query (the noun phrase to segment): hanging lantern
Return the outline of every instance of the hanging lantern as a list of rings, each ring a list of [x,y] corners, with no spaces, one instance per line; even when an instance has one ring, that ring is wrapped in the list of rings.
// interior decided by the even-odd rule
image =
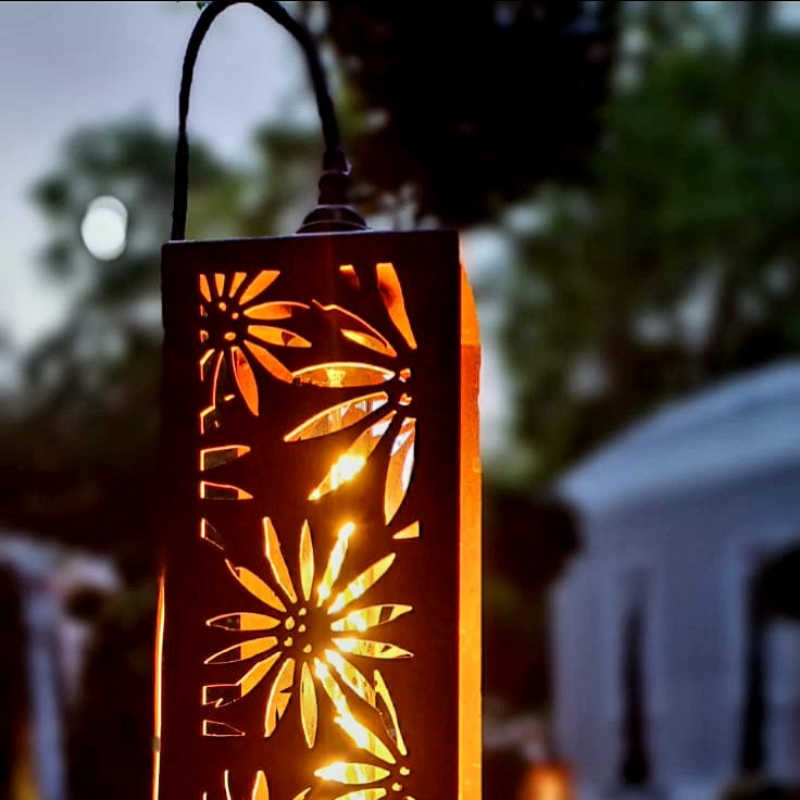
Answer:
[[[186,120],[193,68],[202,39],[216,15],[239,0],[218,0],[203,10],[187,49],[181,93],[173,235],[163,250],[164,373],[162,526],[164,550],[156,655],[156,744],[154,792],[155,800],[334,800],[478,798],[480,794],[480,478],[477,412],[479,352],[474,306],[459,263],[457,235],[452,231],[371,232],[345,201],[348,166],[311,38],[277,3],[253,2],[296,36],[308,59],[327,144],[319,205],[293,237],[184,242],[187,162]]]

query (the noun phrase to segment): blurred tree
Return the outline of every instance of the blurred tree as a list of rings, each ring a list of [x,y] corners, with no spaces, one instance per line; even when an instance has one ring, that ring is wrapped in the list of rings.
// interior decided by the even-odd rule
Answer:
[[[357,177],[370,185],[361,187],[364,199],[371,198],[376,209],[383,210],[389,202],[413,201],[418,219],[431,215],[446,223],[464,225],[482,221],[544,179],[583,178],[586,174],[587,159],[600,129],[599,110],[604,100],[615,35],[615,3],[605,0],[595,5],[577,0],[534,0],[530,2],[473,2],[455,7],[445,4],[417,5],[395,0],[368,3],[348,1],[328,4],[327,34],[340,55],[352,106],[360,111],[361,131],[355,131],[354,161],[358,164]]]
[[[795,278],[800,250],[798,231],[800,184],[800,95],[793,89],[800,77],[800,37],[769,25],[769,3],[726,4],[650,3],[627,7],[626,43],[617,72],[618,83],[605,111],[606,134],[593,162],[589,188],[547,187],[526,207],[537,223],[536,230],[514,220],[508,224],[517,241],[517,260],[509,290],[505,345],[517,389],[520,438],[534,451],[533,477],[545,481],[607,435],[669,398],[735,371],[798,351],[800,337],[796,313],[800,284]],[[728,24],[738,18],[742,24],[739,34]]]

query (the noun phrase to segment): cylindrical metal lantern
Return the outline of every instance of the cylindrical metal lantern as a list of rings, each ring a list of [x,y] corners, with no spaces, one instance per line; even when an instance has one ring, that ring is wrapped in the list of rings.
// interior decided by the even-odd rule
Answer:
[[[164,322],[163,500],[160,517],[165,549],[157,644],[155,798],[159,800],[348,800],[474,798],[480,797],[480,483],[477,430],[478,346],[474,308],[460,268],[457,235],[450,231],[388,233],[335,231],[274,238],[219,241],[171,241],[163,249],[162,279]]]

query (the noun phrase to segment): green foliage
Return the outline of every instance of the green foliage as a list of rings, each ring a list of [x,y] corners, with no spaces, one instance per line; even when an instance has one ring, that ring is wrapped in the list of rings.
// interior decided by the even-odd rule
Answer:
[[[542,231],[517,231],[517,256],[510,293],[505,343],[518,394],[519,436],[536,451],[536,478],[545,480],[616,429],[668,399],[726,374],[795,352],[800,343],[796,314],[800,285],[795,279],[800,242],[798,235],[800,179],[800,95],[790,89],[800,80],[800,39],[767,29],[765,19],[744,16],[750,25],[734,43],[719,35],[720,19],[703,10],[690,17],[697,35],[686,45],[686,9],[678,27],[667,12],[673,4],[648,4],[645,20],[632,20],[650,31],[651,57],[643,61],[637,83],[616,89],[605,111],[606,129],[603,145],[592,160],[592,180],[587,188],[551,187],[531,201],[546,220]]]

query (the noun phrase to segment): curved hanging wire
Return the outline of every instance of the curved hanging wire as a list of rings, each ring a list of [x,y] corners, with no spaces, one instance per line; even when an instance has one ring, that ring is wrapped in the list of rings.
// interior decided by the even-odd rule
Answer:
[[[171,239],[176,241],[185,239],[187,211],[189,146],[187,132],[187,122],[193,73],[202,42],[213,22],[222,12],[234,5],[246,3],[260,9],[291,34],[300,46],[304,54],[316,99],[325,147],[323,158],[323,175],[320,181],[320,206],[346,212],[344,216],[352,216],[348,224],[337,225],[329,218],[331,214],[319,214],[319,208],[308,216],[301,230],[367,227],[356,213],[347,208],[346,191],[350,165],[342,146],[337,119],[315,43],[308,29],[288,13],[279,3],[272,0],[214,0],[203,9],[193,30],[184,56],[179,101],[179,123],[175,162],[175,182]]]

